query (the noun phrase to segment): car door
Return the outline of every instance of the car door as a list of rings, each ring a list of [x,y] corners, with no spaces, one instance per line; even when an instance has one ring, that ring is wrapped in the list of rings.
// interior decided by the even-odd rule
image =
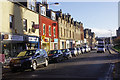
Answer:
[[[44,53],[44,52],[41,48],[40,51],[40,61],[41,59],[40,63],[41,63],[45,62]]]
[[[63,59],[63,52],[60,50],[59,49],[60,58]]]
[[[40,63],[40,52],[38,51],[36,51],[35,56],[35,58],[38,64]]]
[[[47,57],[47,53],[44,49],[43,52],[42,60],[44,63]]]

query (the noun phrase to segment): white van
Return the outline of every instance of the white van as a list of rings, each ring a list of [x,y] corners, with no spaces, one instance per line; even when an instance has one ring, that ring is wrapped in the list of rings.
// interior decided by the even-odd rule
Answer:
[[[100,52],[105,52],[106,50],[104,46],[97,46],[97,53]]]

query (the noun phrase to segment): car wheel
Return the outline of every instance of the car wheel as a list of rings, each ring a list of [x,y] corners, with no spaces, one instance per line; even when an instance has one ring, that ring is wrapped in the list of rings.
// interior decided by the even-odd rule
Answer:
[[[61,61],[60,60],[58,57],[56,60],[57,63]]]
[[[14,72],[12,73],[17,72],[17,70],[13,68],[11,68],[11,71]]]
[[[44,66],[47,67],[48,65],[48,61],[49,60],[45,59],[45,63]]]
[[[32,63],[32,69],[33,71],[37,69],[37,65],[35,61]]]

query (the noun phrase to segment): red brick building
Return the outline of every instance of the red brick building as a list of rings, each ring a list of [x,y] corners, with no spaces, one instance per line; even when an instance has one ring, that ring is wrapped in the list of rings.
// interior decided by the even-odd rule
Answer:
[[[39,28],[40,32],[39,30],[41,39],[40,42],[41,40],[41,48],[47,50],[45,51],[51,50],[58,49],[58,25],[57,21],[51,19],[45,16],[40,16],[39,14],[39,23],[40,27]]]

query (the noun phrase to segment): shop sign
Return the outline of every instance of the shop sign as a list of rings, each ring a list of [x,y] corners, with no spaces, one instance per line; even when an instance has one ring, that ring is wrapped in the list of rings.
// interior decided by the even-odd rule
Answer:
[[[45,42],[49,42],[49,40],[48,39],[44,39]]]
[[[33,24],[34,29],[39,29],[39,24],[35,24],[34,26]]]
[[[54,42],[58,42],[58,39],[54,39]]]
[[[39,41],[37,37],[30,37],[28,38],[29,42],[38,42]]]
[[[45,39],[45,35],[42,35],[42,39],[44,40]]]
[[[3,40],[7,40],[18,41],[23,41],[23,36],[13,35],[4,34],[3,36]]]

